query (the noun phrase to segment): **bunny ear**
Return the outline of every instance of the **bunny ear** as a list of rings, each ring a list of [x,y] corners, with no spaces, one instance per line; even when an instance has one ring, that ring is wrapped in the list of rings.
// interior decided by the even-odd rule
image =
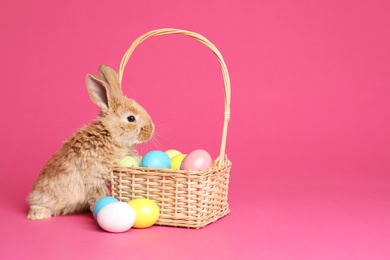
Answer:
[[[107,110],[109,106],[109,98],[107,88],[107,83],[94,76],[90,74],[88,74],[86,78],[86,83],[89,95],[92,101],[102,110]]]
[[[118,76],[114,69],[106,65],[102,64],[99,68],[99,78],[104,81],[108,84],[110,88],[109,90],[112,96],[118,97],[118,98],[123,95],[121,89],[121,87],[119,81]]]
[[[117,102],[123,98],[123,96],[120,85],[118,77],[115,71],[111,67],[102,64],[99,68],[99,78],[90,74],[88,75],[86,80],[87,84],[88,91],[91,99],[96,105],[98,105],[101,110],[105,110],[110,107],[114,107]]]

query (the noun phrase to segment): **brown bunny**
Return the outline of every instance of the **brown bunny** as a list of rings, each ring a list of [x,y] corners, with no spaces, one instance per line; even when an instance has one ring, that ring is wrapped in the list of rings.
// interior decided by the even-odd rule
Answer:
[[[91,99],[100,109],[100,115],[95,121],[77,131],[71,138],[64,142],[62,147],[48,162],[41,172],[28,197],[30,208],[27,218],[34,220],[45,219],[49,218],[53,215],[65,215],[92,209],[97,199],[108,194],[108,186],[107,179],[114,163],[133,151],[136,144],[147,141],[154,135],[154,125],[148,113],[134,100],[126,98],[122,93],[118,77],[113,69],[102,64],[99,68],[99,77],[87,75],[86,80],[88,91]]]

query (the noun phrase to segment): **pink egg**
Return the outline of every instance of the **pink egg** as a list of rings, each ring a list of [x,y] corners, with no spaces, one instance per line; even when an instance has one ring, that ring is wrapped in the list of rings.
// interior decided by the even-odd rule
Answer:
[[[183,170],[189,170],[196,171],[205,170],[210,167],[212,163],[212,159],[210,155],[207,151],[200,149],[193,151],[186,156],[182,162],[180,169]]]

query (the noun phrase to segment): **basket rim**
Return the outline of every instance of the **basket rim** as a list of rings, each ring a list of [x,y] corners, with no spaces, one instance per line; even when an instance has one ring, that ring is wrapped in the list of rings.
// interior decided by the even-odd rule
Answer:
[[[111,173],[112,175],[115,171],[119,172],[123,172],[132,171],[132,173],[137,172],[141,174],[149,173],[151,172],[167,174],[168,175],[173,176],[173,174],[178,174],[197,175],[201,175],[208,174],[212,172],[221,171],[227,168],[232,166],[232,162],[228,159],[226,159],[223,166],[216,165],[212,166],[204,170],[177,170],[165,168],[160,168],[142,167],[128,166],[124,166],[116,164],[112,169]]]

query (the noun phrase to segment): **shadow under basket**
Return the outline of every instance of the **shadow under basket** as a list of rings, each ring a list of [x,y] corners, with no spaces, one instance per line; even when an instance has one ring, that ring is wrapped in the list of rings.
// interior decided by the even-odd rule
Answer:
[[[230,119],[230,81],[228,71],[222,56],[218,49],[207,39],[203,36],[199,34],[185,30],[166,28],[151,31],[137,38],[127,51],[122,59],[118,72],[118,79],[121,84],[125,66],[136,47],[145,40],[150,37],[171,34],[178,34],[185,35],[197,40],[205,45],[214,52],[220,64],[224,81],[224,98],[225,102],[224,117],[224,121],[220,153],[215,165],[203,171],[193,171],[131,167],[115,166],[110,176],[112,195],[119,200],[126,202],[138,198],[146,198],[152,200],[159,206],[160,212],[160,216],[156,223],[158,225],[193,228],[201,228],[215,221],[229,213],[228,196],[228,189],[231,164],[225,153],[228,123]]]

